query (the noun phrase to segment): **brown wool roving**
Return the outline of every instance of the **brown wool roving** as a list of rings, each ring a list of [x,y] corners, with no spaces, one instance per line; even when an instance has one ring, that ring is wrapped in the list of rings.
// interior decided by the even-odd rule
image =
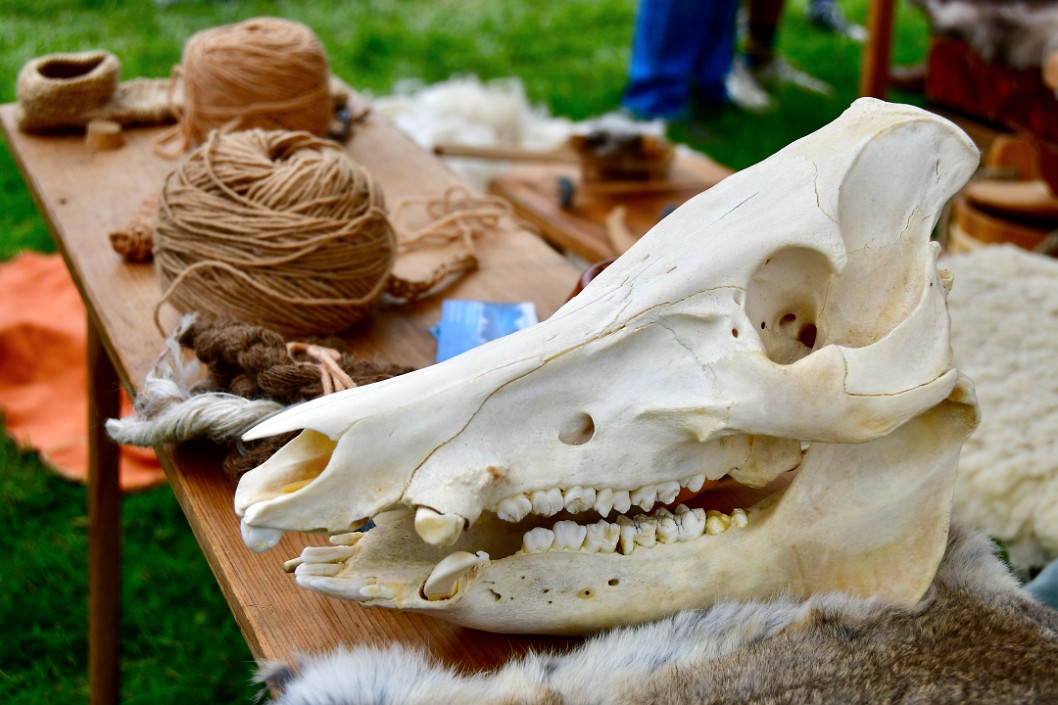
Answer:
[[[318,335],[342,332],[364,317],[385,287],[398,250],[395,235],[386,214],[382,191],[372,176],[335,144],[305,132],[254,130],[229,133],[213,132],[167,178],[159,198],[155,224],[153,252],[163,292],[158,308],[167,301],[181,311],[199,311],[264,326],[288,335]]]
[[[183,77],[185,104],[180,126],[185,145],[192,147],[201,143],[212,129],[235,130],[254,128],[306,131],[321,137],[326,132],[332,113],[328,64],[324,49],[312,30],[303,24],[277,18],[259,17],[236,24],[212,28],[195,33],[185,44],[181,65],[175,71]]]

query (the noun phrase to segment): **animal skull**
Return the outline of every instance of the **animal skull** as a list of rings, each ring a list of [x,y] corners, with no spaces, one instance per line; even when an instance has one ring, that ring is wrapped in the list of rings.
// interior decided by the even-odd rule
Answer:
[[[832,124],[724,181],[672,213],[549,320],[434,366],[307,403],[266,421],[245,436],[251,439],[304,428],[302,434],[241,480],[234,500],[248,546],[264,550],[288,530],[332,533],[332,547],[309,547],[293,562],[299,585],[366,604],[427,612],[467,626],[500,632],[579,633],[711,604],[721,598],[756,598],[837,590],[912,603],[924,594],[944,550],[957,454],[978,417],[971,384],[951,367],[945,297],[951,279],[937,269],[938,247],[928,240],[940,209],[977,166],[977,148],[949,122],[915,108],[862,99]],[[676,504],[716,481],[762,489],[762,501],[720,513],[707,504],[712,493]],[[377,526],[366,533],[349,533],[371,518]]]

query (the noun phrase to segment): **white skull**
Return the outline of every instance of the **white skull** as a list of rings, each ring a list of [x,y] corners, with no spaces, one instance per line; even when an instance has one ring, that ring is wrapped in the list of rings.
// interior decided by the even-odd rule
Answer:
[[[475,628],[508,632],[580,632],[648,619],[725,599],[837,590],[914,602],[924,593],[944,549],[958,448],[977,422],[972,388],[951,365],[945,297],[950,282],[936,269],[937,247],[929,238],[939,210],[977,166],[977,149],[953,124],[918,109],[862,99],[831,124],[701,194],[666,218],[549,320],[435,366],[304,404],[259,425],[246,438],[307,429],[239,483],[235,502],[249,546],[267,549],[286,530],[335,533],[334,547],[309,547],[296,563],[299,585],[368,604],[423,611]],[[719,513],[674,502],[721,478],[766,490],[759,504]],[[366,534],[346,534],[370,518],[378,525]]]

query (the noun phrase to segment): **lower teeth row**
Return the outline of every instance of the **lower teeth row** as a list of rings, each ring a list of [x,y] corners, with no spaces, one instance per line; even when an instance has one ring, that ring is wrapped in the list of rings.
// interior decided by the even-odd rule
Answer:
[[[744,528],[748,523],[748,517],[744,509],[734,509],[730,515],[715,510],[691,509],[681,503],[673,513],[662,507],[651,515],[640,514],[634,517],[619,516],[614,523],[602,521],[583,526],[572,521],[559,521],[550,529],[541,527],[530,530],[523,537],[522,553],[530,553],[556,550],[630,554],[638,548],[649,548],[658,543],[668,544],[693,540],[705,535],[722,534],[732,528]]]

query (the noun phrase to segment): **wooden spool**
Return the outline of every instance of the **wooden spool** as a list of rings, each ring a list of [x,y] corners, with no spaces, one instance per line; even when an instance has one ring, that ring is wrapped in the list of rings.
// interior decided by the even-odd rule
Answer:
[[[109,120],[98,119],[87,122],[85,139],[88,147],[94,150],[108,150],[120,148],[124,145],[122,127],[119,123]]]

